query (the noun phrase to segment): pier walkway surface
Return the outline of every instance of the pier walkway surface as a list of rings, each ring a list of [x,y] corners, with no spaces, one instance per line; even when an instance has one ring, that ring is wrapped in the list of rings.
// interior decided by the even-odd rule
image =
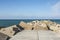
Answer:
[[[18,33],[9,40],[60,40],[60,35],[59,35],[56,33],[51,31],[47,31],[41,30],[39,31],[35,30],[25,30],[23,31]]]

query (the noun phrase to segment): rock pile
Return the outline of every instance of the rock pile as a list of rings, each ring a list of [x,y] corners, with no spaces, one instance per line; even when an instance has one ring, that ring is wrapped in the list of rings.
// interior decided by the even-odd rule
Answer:
[[[18,24],[21,26],[26,30],[51,30],[55,32],[60,32],[60,24],[58,24],[49,20],[48,21],[46,20],[41,21],[35,20],[37,21],[34,21],[26,23],[22,21]]]
[[[6,28],[2,28],[0,31],[0,32],[5,34],[11,37],[12,37],[15,32],[14,30],[13,32],[13,27],[16,27],[16,25],[11,26]]]
[[[10,37],[11,37],[15,34],[21,31],[23,30],[21,29],[26,30],[52,30],[52,31],[60,33],[60,24],[58,24],[54,22],[45,20],[41,21],[35,20],[37,21],[27,22],[28,23],[21,21],[18,25],[14,25],[6,28],[2,28],[1,27],[0,32],[5,34],[9,36]]]
[[[22,30],[16,26],[18,25],[12,25],[14,26],[10,26],[6,28],[1,28],[0,32],[9,36],[10,37],[11,37],[18,32]]]

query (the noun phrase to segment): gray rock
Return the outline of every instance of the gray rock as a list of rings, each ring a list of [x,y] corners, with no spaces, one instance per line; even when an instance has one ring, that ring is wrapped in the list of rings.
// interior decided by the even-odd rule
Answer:
[[[0,40],[8,40],[9,38],[10,37],[2,33],[0,33]]]

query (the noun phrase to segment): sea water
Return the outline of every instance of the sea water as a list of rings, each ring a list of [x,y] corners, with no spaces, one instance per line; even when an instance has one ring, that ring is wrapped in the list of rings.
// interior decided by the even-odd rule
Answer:
[[[7,27],[13,25],[18,25],[21,21],[28,22],[35,20],[46,20],[44,19],[12,19],[14,20],[10,19],[9,20],[7,19],[1,20],[0,18],[0,27]],[[52,21],[60,24],[60,19],[45,19],[47,20],[51,20]]]

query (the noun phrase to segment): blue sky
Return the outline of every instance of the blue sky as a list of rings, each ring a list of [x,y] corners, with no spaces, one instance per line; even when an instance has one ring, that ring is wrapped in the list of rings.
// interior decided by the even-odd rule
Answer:
[[[0,19],[47,19],[45,18],[49,19],[51,18],[54,19],[60,19],[60,0],[0,0]]]

